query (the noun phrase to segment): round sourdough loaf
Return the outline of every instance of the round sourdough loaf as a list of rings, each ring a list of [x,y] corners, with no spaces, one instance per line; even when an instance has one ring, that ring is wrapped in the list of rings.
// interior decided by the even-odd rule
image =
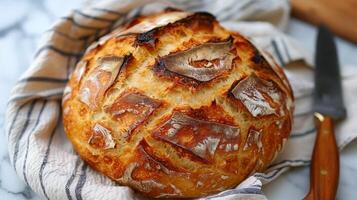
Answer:
[[[63,103],[63,121],[66,133],[79,155],[93,168],[109,177],[121,185],[125,185],[152,197],[198,197],[208,195],[234,187],[254,172],[261,172],[272,162],[288,137],[292,127],[293,98],[292,91],[286,78],[281,69],[275,64],[269,64],[259,51],[246,39],[239,34],[224,29],[214,17],[207,13],[190,13],[172,10],[168,10],[161,13],[139,17],[128,24],[117,29],[91,46],[77,65],[64,92]]]

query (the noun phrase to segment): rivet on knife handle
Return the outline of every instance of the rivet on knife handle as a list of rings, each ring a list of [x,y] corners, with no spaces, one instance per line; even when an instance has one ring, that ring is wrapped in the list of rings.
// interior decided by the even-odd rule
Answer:
[[[304,199],[307,200],[331,200],[335,199],[336,194],[338,185],[339,175],[339,156],[338,149],[335,138],[334,133],[334,122],[331,117],[325,116],[319,113],[315,113],[317,132],[317,134],[313,154],[311,167],[310,174],[310,190],[308,194]]]

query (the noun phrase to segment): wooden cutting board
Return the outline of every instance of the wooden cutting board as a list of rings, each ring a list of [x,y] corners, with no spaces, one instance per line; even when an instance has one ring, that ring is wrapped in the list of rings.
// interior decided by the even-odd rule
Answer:
[[[325,25],[337,35],[356,44],[357,44],[357,0],[291,0],[292,8],[292,15],[298,18],[313,24],[316,25]]]

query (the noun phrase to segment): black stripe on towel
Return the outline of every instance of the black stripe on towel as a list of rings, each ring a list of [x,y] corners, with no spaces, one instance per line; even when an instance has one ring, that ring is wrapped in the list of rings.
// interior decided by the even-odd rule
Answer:
[[[72,25],[83,29],[92,30],[102,29],[106,27],[95,27],[84,25],[83,25],[79,23],[75,20],[74,19],[73,17],[62,17],[61,19],[69,21],[73,24]]]
[[[101,30],[107,28],[112,24],[114,24],[118,19],[119,21],[119,17],[116,19],[110,20],[110,24],[103,27],[95,27],[84,25],[80,23],[79,23],[72,17],[62,17],[61,19],[69,21],[72,23],[72,27],[73,26],[84,29],[91,30]],[[90,16],[92,15],[85,14],[87,17],[92,18],[97,18],[94,16]],[[75,39],[77,39],[70,36],[68,36],[68,38]],[[90,35],[86,36],[83,37],[90,37]],[[118,15],[121,16],[122,16],[122,14]],[[85,39],[83,38],[78,38],[81,39]],[[63,33],[62,35],[64,35]]]
[[[57,125],[56,126],[53,129],[53,130],[50,136],[48,144],[46,150],[44,158],[40,167],[39,173],[40,185],[44,195],[45,196],[47,200],[49,200],[49,199],[48,195],[44,186],[43,177],[43,172],[47,164],[50,151],[52,142],[56,131]],[[58,120],[56,124],[60,121],[61,117],[60,116],[56,116],[58,117]],[[60,115],[60,113],[62,112],[58,111],[58,115]],[[59,109],[59,107],[61,106],[57,105]],[[57,102],[58,104],[60,103],[58,102]]]
[[[70,74],[73,70],[71,70],[71,68],[73,68],[74,70],[74,68],[79,60],[81,58],[79,57],[74,57],[74,62],[72,67],[72,65],[73,58],[72,57],[68,57],[67,59],[66,68],[67,74],[66,72],[67,82],[70,76]],[[88,43],[88,42],[90,39],[90,37],[88,37],[85,41],[84,39],[83,49],[81,53],[82,54],[83,54],[87,47]]]
[[[273,164],[268,167],[268,169],[276,168],[277,167],[279,168],[286,167],[287,164],[290,164],[288,165],[293,164],[300,163],[307,164],[311,162],[308,160],[296,159],[298,160],[284,160],[278,163]]]
[[[76,172],[77,174],[78,167],[80,163],[80,161],[81,161],[79,157],[77,157],[75,164],[74,170],[73,171],[65,186],[65,190],[68,200],[72,200],[73,199],[70,193],[70,187],[73,182],[75,178]]]
[[[100,37],[100,35],[99,35],[101,31],[102,30],[97,30],[94,35],[94,42],[96,42]]]
[[[67,57],[70,56],[77,57],[81,57],[82,55],[82,53],[74,52],[70,52],[63,50],[62,50],[55,46],[51,45],[47,45],[43,46],[36,52],[34,57],[36,58],[37,57],[44,51],[47,50],[51,50],[59,54]]]
[[[293,133],[288,137],[292,138],[296,138],[301,137],[315,133],[316,130],[315,127],[312,128],[302,133]]]
[[[78,200],[82,200],[83,199],[82,196],[82,189],[86,181],[86,173],[88,166],[87,164],[83,162],[82,168],[81,169],[81,173],[77,184],[75,190],[76,199]]]
[[[92,7],[94,8],[90,8],[94,10],[108,13],[120,16],[124,15],[125,14],[117,11],[111,10],[104,8],[100,8]]]
[[[83,50],[80,52],[69,52],[62,50],[55,46],[51,45],[47,45],[42,47],[36,52],[35,57],[36,58],[42,51],[50,49],[64,56],[70,56],[74,57],[79,58],[82,56],[84,51],[87,47],[88,42],[89,38],[94,34],[89,35],[82,38],[78,38],[78,41],[79,40],[83,40],[85,44]],[[73,17],[65,17],[61,19],[63,19],[71,21],[73,26],[76,26],[85,29],[96,30],[95,34],[97,34],[94,36],[95,40],[107,33],[111,30],[113,26],[119,19],[119,18],[111,20],[110,19],[110,24],[104,27],[92,27],[83,25],[75,21]],[[77,39],[63,33],[57,31],[56,33],[61,35],[71,40],[75,40]],[[95,16],[91,16],[91,15],[86,14],[82,16],[85,16],[89,18],[95,18]],[[108,28],[108,31],[105,31],[104,34],[99,35],[100,31],[104,30]],[[77,10],[77,14],[81,12]],[[140,12],[140,7],[139,9],[139,14]]]
[[[266,174],[262,173],[257,174],[253,175],[258,178],[261,178],[266,180],[270,180],[272,179],[281,172],[287,168],[291,167],[291,163],[292,164],[302,163],[302,165],[307,165],[311,162],[308,160],[286,160],[279,163],[275,165],[283,165],[278,168]]]
[[[281,42],[283,46],[284,51],[285,51],[287,56],[288,62],[292,61],[289,51],[286,44],[285,40],[284,40],[282,37]]]
[[[50,98],[58,96],[58,98],[62,98],[63,94],[63,91],[59,92],[46,95],[40,95],[36,93],[21,95],[13,97],[10,100],[9,98],[9,103],[17,101],[26,99],[27,98],[32,98],[43,99]]]
[[[8,135],[7,138],[8,136],[8,140],[10,136],[13,129],[13,127],[15,123],[17,120],[17,118],[19,114],[22,109],[27,104],[23,104],[17,108],[15,115],[13,119],[10,124],[10,127],[8,131]]]
[[[25,132],[26,131],[29,124],[29,123],[36,100],[33,100],[29,106],[29,109],[26,116],[25,121],[25,122],[19,135],[15,142],[14,152],[13,157],[13,165],[16,172],[16,165],[18,154],[19,149],[20,141],[22,138]]]
[[[262,179],[269,180],[273,178],[281,171],[285,169],[285,167],[281,167],[283,168],[276,169],[267,174],[255,174],[254,176],[259,179]]]
[[[221,21],[225,21],[230,19],[237,11],[238,10],[237,7],[239,8],[240,5],[239,4],[235,4],[235,5],[227,7],[219,12],[222,13],[220,16],[218,16]],[[224,17],[221,17],[222,16]]]
[[[206,200],[215,199],[221,197],[221,198],[232,195],[239,194],[262,194],[262,193],[261,189],[255,188],[243,188],[241,189],[234,189],[228,190],[216,195],[204,198]]]
[[[52,50],[64,56],[70,56],[78,58],[82,56],[85,49],[87,45],[88,41],[88,40],[92,35],[84,37],[84,39],[79,39],[84,41],[85,44],[83,50],[80,52],[69,52],[62,50],[55,46],[51,45],[46,45],[40,48],[36,53],[34,57],[36,58],[42,51],[47,50]],[[83,25],[77,22],[71,17],[66,17],[62,19],[65,19],[70,21],[74,24],[73,25],[81,28],[95,30],[95,37],[94,35],[95,40],[96,40],[103,35],[109,32],[113,26],[119,19],[111,20],[109,24],[107,26],[103,27],[91,27]],[[59,34],[73,40],[77,39],[68,35],[58,32],[56,33]],[[99,35],[100,31],[105,30],[103,29],[107,29],[109,30],[104,32],[106,33]],[[86,15],[89,17],[90,17],[90,15]]]
[[[29,133],[26,141],[26,145],[25,156],[23,164],[23,174],[24,180],[27,185],[29,185],[27,178],[26,170],[27,166],[27,160],[29,149],[29,144],[30,138],[33,132],[36,128],[38,125],[44,109],[47,103],[47,101],[46,99],[43,103],[37,118],[35,124]]]
[[[281,52],[280,52],[276,42],[275,40],[271,40],[271,43],[276,55],[277,55],[278,59],[282,66],[283,66],[285,65]]]
[[[25,78],[18,81],[18,83],[33,82],[38,82],[55,83],[67,83],[68,81],[68,79],[57,78],[53,77],[27,77],[29,78]]]
[[[90,19],[99,21],[113,23],[111,22],[116,21],[116,19],[112,20],[112,19],[103,18],[91,15],[84,13],[81,11],[76,9],[75,11],[74,9],[74,13],[82,16],[83,17]]]
[[[82,36],[78,38],[72,37],[72,36],[62,32],[58,31],[54,29],[50,29],[46,31],[48,32],[52,32],[65,38],[72,41],[77,41],[82,42],[87,40],[91,35]]]
[[[105,34],[100,35],[100,37],[109,33],[113,31],[111,30],[113,30],[122,25],[126,22],[128,21],[127,18],[128,17],[127,14],[124,14],[120,17],[122,18],[117,18],[117,20],[113,23],[108,26],[108,30],[105,32],[103,33]]]

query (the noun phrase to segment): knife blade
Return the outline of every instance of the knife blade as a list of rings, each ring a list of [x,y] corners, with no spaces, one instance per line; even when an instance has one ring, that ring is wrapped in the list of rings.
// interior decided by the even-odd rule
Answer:
[[[315,79],[314,101],[313,105],[314,111],[324,115],[330,116],[336,120],[342,119],[346,116],[346,112],[343,100],[343,95],[341,83],[340,73],[337,54],[336,46],[334,41],[333,36],[329,30],[324,27],[320,27],[318,32],[315,61]]]
[[[317,133],[312,157],[310,173],[310,191],[304,199],[307,200],[334,200],[337,192],[339,176],[339,155],[334,132],[334,122],[342,119],[346,117],[346,111],[343,100],[343,95],[336,47],[332,33],[326,27],[319,27],[316,46],[315,67],[315,82],[313,107],[316,124]]]

